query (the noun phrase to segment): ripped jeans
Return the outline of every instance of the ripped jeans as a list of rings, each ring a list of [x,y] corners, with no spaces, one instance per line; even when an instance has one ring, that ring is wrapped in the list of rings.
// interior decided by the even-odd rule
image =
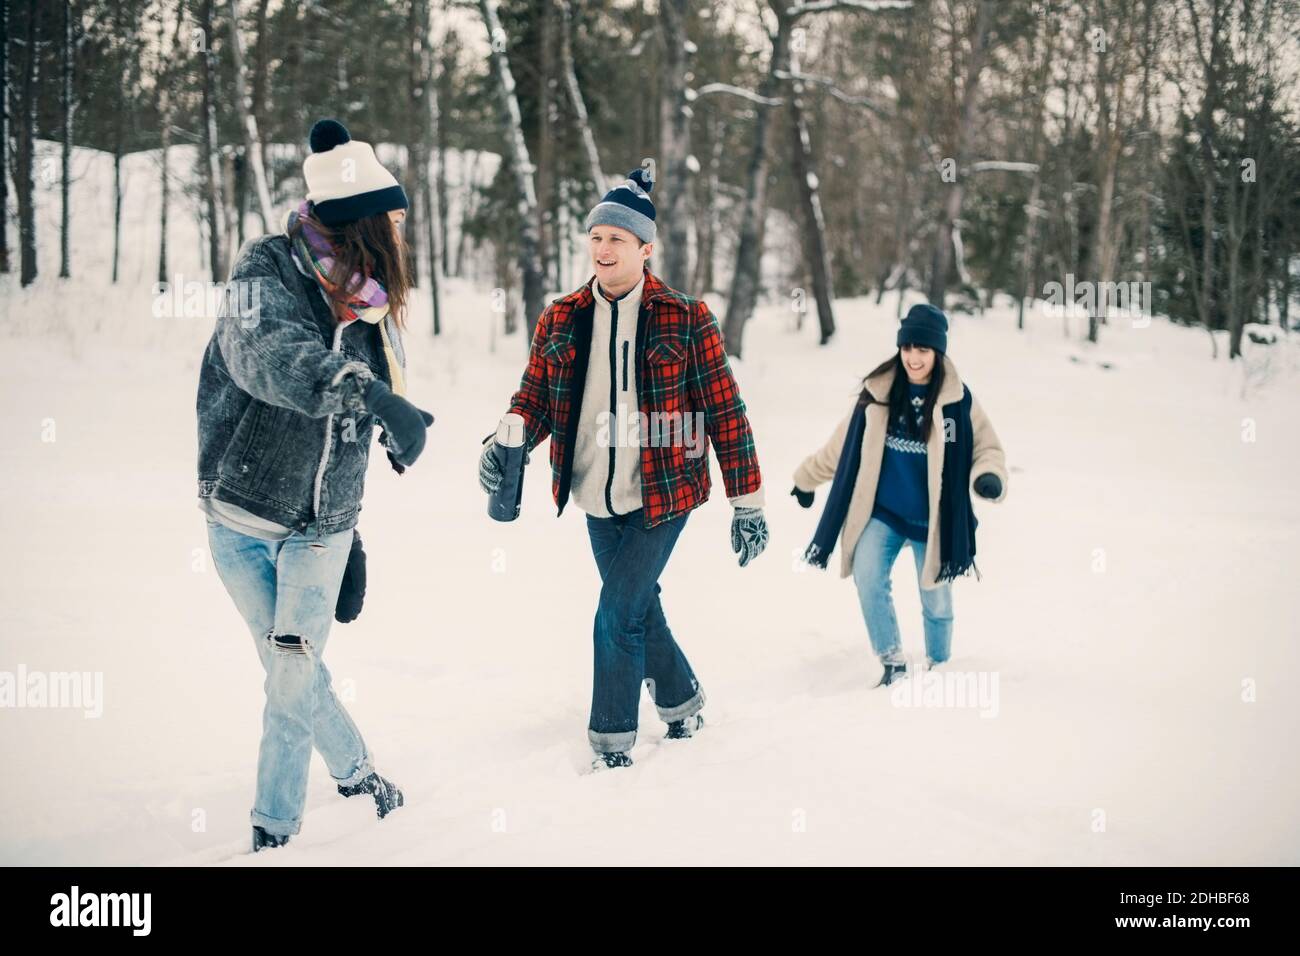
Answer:
[[[265,673],[265,702],[252,823],[277,836],[298,834],[305,805],[309,765],[313,746],[320,752],[331,774],[340,786],[358,783],[373,771],[372,758],[359,732],[331,687],[331,678],[321,658],[329,633],[353,535],[352,529],[312,538],[296,533],[282,541],[269,541],[241,534],[209,518],[207,525],[212,558],[221,580],[251,632]]]

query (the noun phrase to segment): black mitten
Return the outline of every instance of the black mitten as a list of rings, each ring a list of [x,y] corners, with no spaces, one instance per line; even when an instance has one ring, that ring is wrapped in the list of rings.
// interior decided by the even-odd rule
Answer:
[[[394,471],[400,475],[405,473],[406,466],[401,463],[390,449],[390,440],[387,431],[381,429],[379,440],[385,449],[387,457]],[[421,415],[425,418],[426,427],[432,425],[435,417],[430,413],[421,411]]]
[[[424,448],[427,428],[433,423],[433,415],[419,409],[404,398],[395,394],[383,380],[375,378],[368,386],[364,398],[366,408],[380,420],[388,437],[389,451],[398,463],[405,467],[412,466]]]
[[[797,500],[800,507],[805,509],[809,508],[813,505],[815,494],[813,491],[803,491],[796,486],[792,489],[791,493]]]
[[[976,478],[974,485],[975,492],[981,497],[987,499],[996,499],[1002,494],[1002,484],[998,476],[992,473],[984,473]]]
[[[355,620],[360,614],[364,601],[366,586],[366,558],[359,533],[355,528],[354,534],[336,605],[335,620],[341,623],[348,623]]]

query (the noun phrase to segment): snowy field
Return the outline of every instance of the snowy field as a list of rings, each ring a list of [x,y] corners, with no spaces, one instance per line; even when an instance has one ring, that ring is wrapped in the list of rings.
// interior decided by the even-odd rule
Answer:
[[[355,624],[335,627],[326,654],[335,681],[386,774],[405,788],[408,806],[379,824],[369,802],[341,800],[315,757],[303,832],[282,852],[247,853],[262,681],[251,639],[212,569],[195,494],[195,386],[210,319],[154,316],[149,283],[157,253],[156,194],[147,160],[133,169],[123,283],[107,283],[111,192],[100,157],[81,152],[73,280],[59,281],[53,193],[43,194],[41,279],[29,290],[1,285],[0,670],[102,672],[102,716],[55,708],[0,708],[0,741],[9,771],[0,793],[0,863],[296,865],[401,864],[1300,864],[1296,611],[1300,369],[1294,344],[1252,350],[1246,363],[1212,362],[1206,332],[1123,320],[1105,327],[1099,349],[1062,337],[1062,319],[1036,312],[1020,333],[1010,306],[953,319],[949,354],[990,415],[1007,451],[1012,480],[1005,504],[977,503],[981,580],[956,584],[953,673],[973,672],[993,696],[980,707],[920,707],[871,686],[878,675],[851,582],[799,564],[826,495],[805,512],[787,495],[795,465],[822,442],[854,398],[858,377],[892,351],[897,300],[840,300],[835,344],[819,349],[812,319],[796,334],[789,309],[770,304],[753,319],[737,374],[747,399],[769,497],[770,550],[741,570],[728,544],[729,513],[715,465],[715,497],[692,516],[662,582],[667,616],[709,696],[702,735],[669,742],[647,699],[631,770],[584,776],[596,572],[578,510],[556,519],[545,465],[530,467],[520,521],[492,523],[475,478],[479,441],[502,413],[524,363],[523,339],[490,337],[489,290],[453,280],[445,293],[446,335],[433,340],[421,299],[408,340],[412,399],[438,415],[423,460],[400,478],[376,455],[361,521],[371,571],[365,611]],[[921,654],[920,614],[911,562],[899,560],[894,587],[908,652]],[[199,275],[193,213],[175,213],[175,268]]]

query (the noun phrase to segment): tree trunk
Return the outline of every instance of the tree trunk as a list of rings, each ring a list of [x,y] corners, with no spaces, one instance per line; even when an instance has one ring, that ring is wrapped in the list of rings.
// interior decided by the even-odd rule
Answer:
[[[505,50],[505,34],[500,24],[497,0],[479,0],[479,8],[488,34],[500,119],[507,144],[506,151],[516,183],[518,216],[521,224],[519,242],[518,261],[523,280],[523,305],[530,343],[537,320],[543,308],[543,278],[537,222],[537,198],[533,176],[534,171],[523,132],[522,121],[515,90],[515,85]]]
[[[553,102],[552,80],[554,73],[554,58],[555,20],[553,3],[542,2],[540,18],[540,51],[537,60],[537,129],[538,159],[536,173],[536,186],[539,200],[537,211],[545,287],[556,288],[558,284],[558,259],[554,231],[553,211],[555,206],[554,139],[552,116]]]
[[[1099,290],[1107,288],[1106,284],[1113,280],[1117,241],[1113,210],[1119,158],[1122,145],[1127,71],[1127,51],[1131,46],[1131,29],[1128,36],[1115,38],[1109,52],[1099,52],[1095,76],[1098,106],[1099,182],[1098,214],[1093,246],[1093,263]],[[1105,322],[1105,312],[1098,316],[1098,310],[1106,306],[1099,297],[1089,318],[1088,341],[1098,342],[1099,325]],[[1112,108],[1109,81],[1112,76],[1115,86]],[[1125,8],[1119,18],[1126,22],[1131,11]]]
[[[1199,117],[1200,137],[1200,150],[1202,161],[1202,268],[1199,313],[1200,320],[1212,337],[1212,305],[1214,297],[1214,238],[1215,222],[1214,211],[1215,161],[1213,141],[1214,113],[1219,97],[1218,79],[1217,75],[1221,32],[1221,0],[1213,0],[1210,29],[1208,58],[1205,69],[1205,90]]]
[[[203,0],[200,15],[205,42],[200,54],[202,85],[202,95],[200,123],[204,191],[209,229],[209,262],[212,278],[219,281],[225,278],[222,205],[218,187],[221,176],[218,153],[215,84],[215,54],[213,48],[213,0]]]
[[[8,240],[8,183],[9,173],[8,162],[10,90],[8,57],[9,37],[9,0],[0,0],[0,273],[8,274],[10,270],[10,258]]]
[[[442,257],[439,251],[439,225],[441,218],[436,192],[430,182],[428,153],[423,149],[418,179],[428,251],[429,277],[433,336],[441,334],[441,308],[439,270]],[[417,19],[420,26],[420,58],[424,103],[420,104],[425,111],[423,127],[421,131],[423,142],[429,146],[438,142],[440,122],[437,86],[433,72],[434,59],[431,49],[429,0],[415,0],[418,7]]]
[[[442,259],[442,276],[451,275],[451,263],[447,212],[449,208],[446,184],[446,155],[445,126],[441,121],[439,102],[440,94],[434,85],[435,95],[430,104],[435,116],[435,125],[431,134],[437,150],[436,181],[438,244]],[[452,49],[449,45],[447,58],[442,62],[441,75],[450,78],[455,68]]]
[[[38,0],[29,0],[28,5],[24,57],[21,64],[22,80],[19,98],[19,122],[15,135],[15,163],[14,178],[19,228],[20,278],[21,285],[26,287],[36,279],[38,273],[36,245],[34,202],[35,186],[34,182],[36,115],[36,85],[38,77]]]
[[[687,286],[690,276],[689,249],[689,225],[695,218],[691,161],[691,110],[687,97],[688,50],[685,18],[692,11],[690,0],[660,0],[660,24],[665,53],[661,74],[660,123],[660,158],[666,188],[655,189],[665,228],[661,266],[663,277],[669,286],[693,294],[699,294],[698,290]]]
[[[758,299],[762,251],[765,229],[771,104],[759,103],[755,105],[754,134],[749,161],[746,192],[743,203],[735,265],[724,326],[726,352],[737,357],[741,356],[744,326],[752,315]],[[778,20],[778,31],[773,39],[768,69],[758,93],[766,99],[774,99],[780,88],[778,73],[788,72],[788,50],[792,20],[787,16],[782,0],[768,0]]]
[[[267,182],[257,121],[252,110],[239,26],[239,9],[238,0],[229,0],[231,23],[231,47],[234,64],[235,94],[235,106],[243,134],[247,167],[247,174],[251,175],[258,201],[258,209],[265,234],[272,231],[274,220],[273,207]]]
[[[63,32],[61,48],[61,93],[60,102],[62,115],[61,158],[61,209],[60,278],[70,278],[70,185],[73,117],[75,109],[73,93],[74,35],[72,0],[63,0]]]
[[[711,124],[712,143],[709,162],[704,182],[704,201],[696,211],[696,246],[695,271],[691,286],[696,295],[703,297],[714,290],[714,251],[718,212],[716,200],[725,133],[725,125],[717,120]]]
[[[251,102],[251,110],[257,125],[263,153],[266,154],[266,123],[270,60],[268,20],[269,0],[258,0],[256,19],[257,39],[253,59]],[[272,171],[268,168],[268,175]]]
[[[424,49],[428,42],[428,20],[424,17],[422,0],[408,0],[408,84],[409,106],[407,117],[405,188],[409,202],[404,225],[404,235],[407,252],[408,270],[413,287],[419,287],[421,234],[423,227],[420,209],[421,186],[427,175],[427,114],[424,61]]]
[[[1143,33],[1141,95],[1141,136],[1139,150],[1139,165],[1145,180],[1139,195],[1139,220],[1137,241],[1141,251],[1140,267],[1141,275],[1149,276],[1151,271],[1152,229],[1151,195],[1154,191],[1154,183],[1158,170],[1153,158],[1152,144],[1155,137],[1151,115],[1151,83],[1152,63],[1157,54],[1152,27],[1154,0],[1143,0]]]
[[[124,136],[127,107],[127,91],[132,88],[131,77],[138,49],[135,45],[135,30],[127,28],[124,13],[125,0],[114,0],[114,27],[116,64],[120,87],[116,92],[116,114],[113,119],[113,248],[111,270],[111,282],[117,284],[120,270],[122,190],[122,160],[124,152]]]
[[[1036,251],[1037,242],[1038,222],[1041,213],[1038,208],[1041,192],[1041,161],[1040,172],[1035,172],[1026,206],[1026,233],[1021,266],[1021,294],[1018,305],[1017,326],[1019,330],[1024,330],[1024,313],[1026,300],[1031,300],[1035,297],[1032,282],[1033,259]]]
[[[601,199],[605,191],[605,182],[598,151],[582,92],[577,78],[572,50],[572,23],[571,8],[567,0],[559,0],[562,18],[561,31],[561,66],[568,95],[583,148],[583,157],[586,165],[588,182],[585,191],[586,205],[593,206]]]
[[[978,113],[980,98],[980,79],[986,61],[992,8],[991,0],[979,0],[974,27],[970,37],[971,48],[958,123],[954,160],[956,168],[956,179],[950,186],[944,201],[942,214],[936,233],[928,295],[929,302],[943,309],[948,274],[952,261],[953,224],[960,217],[963,201],[965,172],[962,167],[966,160]]]
[[[814,167],[809,133],[802,100],[803,84],[794,79],[791,83],[787,114],[789,119],[791,140],[792,173],[804,225],[802,240],[806,269],[812,281],[819,322],[819,344],[828,344],[836,329],[833,311],[833,289],[824,218],[819,193],[819,182]]]
[[[168,50],[165,40],[165,6],[160,6],[158,21],[158,46],[160,63],[164,64],[157,79],[159,101],[158,106],[160,126],[160,239],[157,282],[168,283],[168,265],[167,238],[169,213],[170,183],[169,167],[171,138],[172,110],[171,86],[175,70],[171,61],[177,51],[177,43]],[[176,30],[178,36],[183,18],[183,0],[178,0]]]

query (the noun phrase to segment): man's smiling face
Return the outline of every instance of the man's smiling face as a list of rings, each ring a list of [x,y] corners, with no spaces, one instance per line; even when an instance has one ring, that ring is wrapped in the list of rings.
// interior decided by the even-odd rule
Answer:
[[[653,243],[643,243],[629,230],[610,225],[596,225],[589,231],[589,245],[594,271],[602,289],[614,295],[620,295],[635,286],[640,279],[644,265],[653,251]]]

